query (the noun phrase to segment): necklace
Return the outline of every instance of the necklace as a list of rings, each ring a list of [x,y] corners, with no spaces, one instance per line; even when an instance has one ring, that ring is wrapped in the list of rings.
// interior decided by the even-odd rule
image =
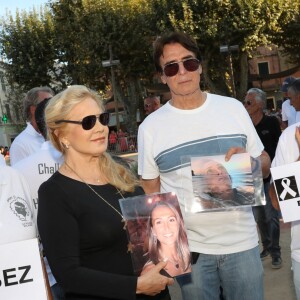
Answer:
[[[162,255],[161,252],[159,252],[161,257],[163,257],[163,261],[168,261],[172,264],[173,264],[176,269],[179,269],[180,265],[178,260],[173,260],[171,259],[167,256]]]
[[[103,201],[115,211],[121,217],[121,221],[124,222],[124,226],[123,229],[126,230],[127,222],[123,215],[114,207],[105,199],[90,186],[86,181],[82,179],[82,177],[78,175],[78,174],[73,168],[69,166],[67,162],[64,162],[67,167],[84,183]],[[119,189],[116,188],[117,191],[123,199],[125,199]]]
[[[179,269],[179,262],[178,261],[174,261],[172,260],[168,257],[167,256],[168,261],[169,261],[174,265],[176,269]]]

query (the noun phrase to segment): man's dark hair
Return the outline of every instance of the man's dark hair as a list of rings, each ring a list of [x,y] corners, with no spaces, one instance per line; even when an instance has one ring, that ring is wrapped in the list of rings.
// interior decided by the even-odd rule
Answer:
[[[292,95],[296,95],[300,94],[300,78],[298,78],[294,81],[293,82],[293,83],[289,85],[288,90],[288,92],[294,94]]]
[[[195,40],[185,33],[183,32],[169,32],[171,33],[167,33],[160,37],[158,37],[154,44],[154,50],[153,57],[156,70],[160,73],[164,72],[163,71],[160,65],[160,58],[162,55],[164,46],[168,44],[172,44],[177,43],[181,45],[188,50],[194,53],[196,57],[201,62],[201,58],[199,49],[197,44]]]
[[[36,122],[38,129],[45,139],[47,139],[47,132],[45,120],[45,116],[44,114],[47,104],[51,98],[46,98],[36,106],[35,115]]]

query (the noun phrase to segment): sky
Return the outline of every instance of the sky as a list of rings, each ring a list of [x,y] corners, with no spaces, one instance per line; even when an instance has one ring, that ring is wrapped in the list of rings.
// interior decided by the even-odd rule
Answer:
[[[46,0],[0,0],[0,18],[6,14],[6,8],[11,11],[11,12],[14,17],[16,9],[22,10],[24,9],[28,11],[32,9],[34,5],[38,10],[40,6],[40,5],[49,2]]]

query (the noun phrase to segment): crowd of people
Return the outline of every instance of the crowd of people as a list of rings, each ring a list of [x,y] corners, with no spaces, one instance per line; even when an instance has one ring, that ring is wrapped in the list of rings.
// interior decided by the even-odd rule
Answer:
[[[127,151],[131,144],[129,135],[121,129],[117,132],[108,128],[110,116],[96,92],[82,85],[73,85],[57,94],[47,87],[34,88],[27,93],[24,103],[27,126],[14,140],[10,149],[11,167],[0,165],[0,224],[5,230],[0,231],[1,244],[37,237],[36,225],[38,229],[43,258],[46,266],[53,299],[160,299],[164,300],[171,299],[168,288],[176,279],[180,286],[183,300],[205,299],[252,300],[264,300],[264,292],[262,259],[270,255],[272,268],[279,269],[282,264],[279,241],[280,231],[278,203],[270,175],[270,167],[282,165],[300,160],[300,132],[297,114],[300,110],[300,79],[290,78],[285,81],[283,86],[295,111],[293,121],[282,113],[282,121],[288,121],[287,127],[282,134],[278,119],[264,114],[266,95],[262,90],[254,88],[248,90],[243,103],[235,99],[214,94],[201,90],[200,85],[202,70],[200,51],[195,40],[183,32],[173,32],[160,36],[154,43],[154,64],[162,82],[168,85],[172,98],[161,107],[158,97],[149,97],[144,100],[146,117],[139,127],[138,142],[133,144],[134,150],[138,147],[138,177],[126,164],[110,154],[107,149]],[[224,155],[224,162],[230,161],[233,155],[246,152],[260,162],[266,205],[253,207],[248,205],[231,210],[220,210],[196,214],[185,210],[185,200],[192,196],[191,172],[183,172],[189,166],[184,162],[183,157],[219,155]],[[178,218],[178,212],[166,204],[155,206],[148,218],[146,263],[140,275],[135,275],[130,255],[130,245],[125,231],[127,224],[119,205],[119,200],[134,196],[174,191],[178,197],[183,219]],[[291,245],[294,285],[298,300],[300,297],[300,221],[293,221]],[[24,227],[16,218],[17,214],[11,213],[12,205],[7,200],[20,198],[28,214],[31,226]],[[231,186],[230,176],[218,165],[216,170],[219,181],[225,180]],[[174,232],[181,240],[183,246],[177,247]],[[260,234],[263,249],[260,253],[258,230]],[[232,193],[227,193],[226,200],[237,196]],[[182,233],[183,221],[185,225],[186,234]],[[17,211],[19,203],[13,202]]]

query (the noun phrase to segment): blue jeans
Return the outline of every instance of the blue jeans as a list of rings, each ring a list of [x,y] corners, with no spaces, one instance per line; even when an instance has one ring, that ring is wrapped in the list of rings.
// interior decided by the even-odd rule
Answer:
[[[222,287],[224,299],[233,300],[264,300],[263,281],[263,268],[259,253],[259,246],[249,250],[231,254],[223,255],[216,255],[200,254],[196,263],[192,267],[192,273],[177,277],[177,280],[181,288],[182,296],[184,300],[220,300],[220,287]]]
[[[264,186],[266,201],[266,205],[262,206],[256,206],[252,207],[253,212],[255,220],[258,226],[261,238],[262,246],[263,244],[263,249],[268,250],[271,254],[272,257],[281,257],[281,248],[279,244],[280,236],[280,225],[278,212],[272,205],[268,190],[269,190],[269,183],[265,183]]]

